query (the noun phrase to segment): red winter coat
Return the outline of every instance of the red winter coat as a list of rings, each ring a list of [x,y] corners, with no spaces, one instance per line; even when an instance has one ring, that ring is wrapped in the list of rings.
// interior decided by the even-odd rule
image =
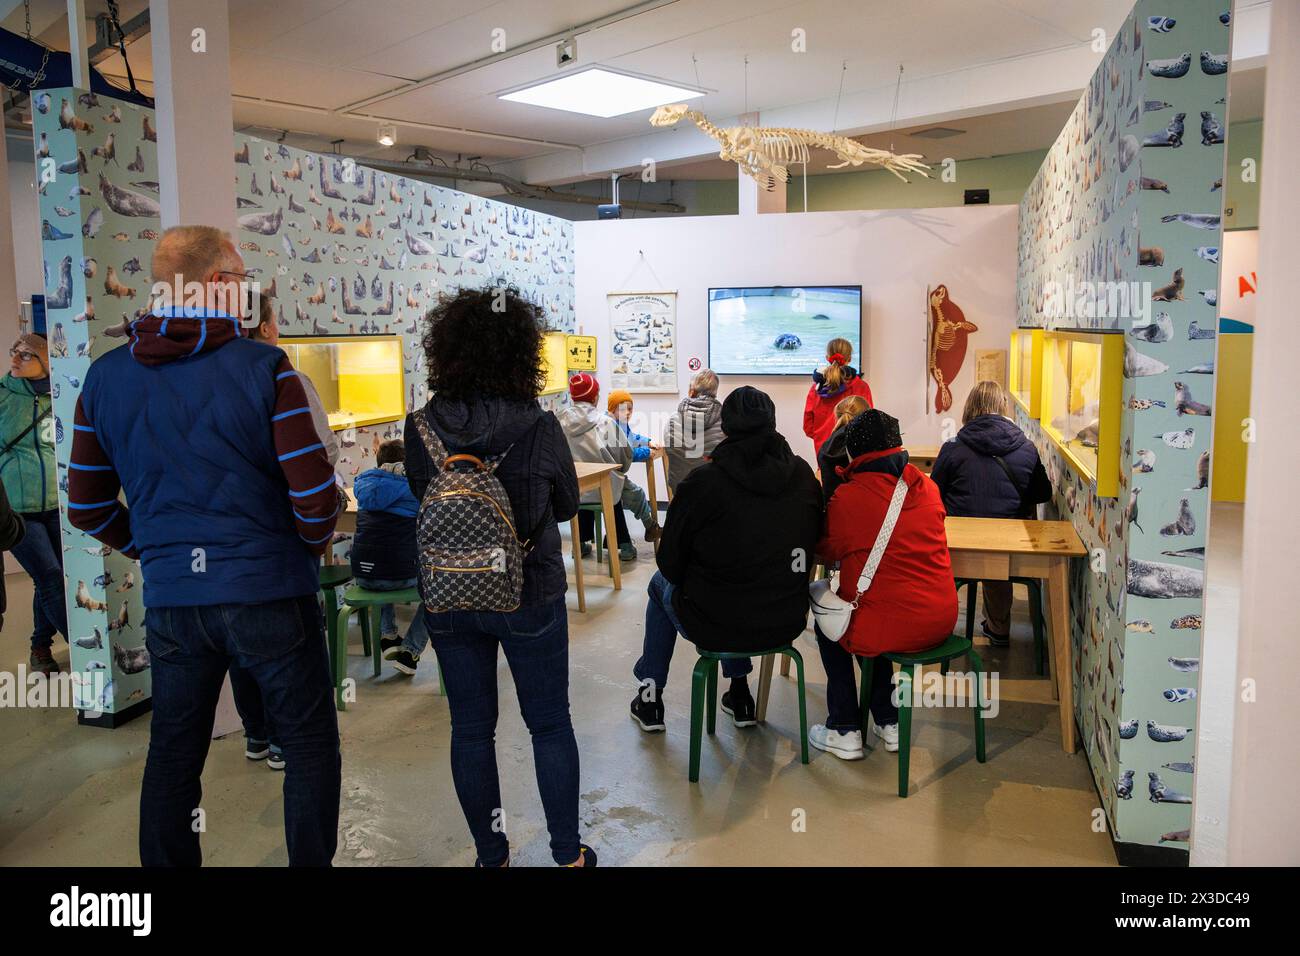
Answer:
[[[810,388],[806,401],[803,424],[805,434],[814,441],[814,455],[830,436],[835,426],[834,409],[839,402],[852,395],[862,395],[870,406],[874,407],[870,388],[852,367],[844,367],[846,379],[840,390],[828,395],[820,371],[813,374],[814,383]]]
[[[846,478],[829,501],[823,535],[816,551],[823,562],[841,561],[839,596],[851,602],[859,577],[882,524],[900,472],[909,487],[899,518],[871,585],[855,611],[841,645],[855,655],[874,656],[887,651],[901,652],[920,651],[937,645],[953,633],[959,609],[944,527],[945,513],[937,485],[910,463],[900,448],[860,456],[838,471]]]

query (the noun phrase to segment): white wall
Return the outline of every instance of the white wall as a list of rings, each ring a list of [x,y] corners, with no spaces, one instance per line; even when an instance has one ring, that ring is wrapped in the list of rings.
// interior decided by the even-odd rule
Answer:
[[[42,255],[37,195],[34,184],[35,168],[30,140],[9,139],[7,171],[16,276],[20,300],[43,291]],[[65,231],[69,231],[65,222],[59,224]],[[16,318],[5,316],[6,320],[16,322]]]
[[[691,375],[686,363],[693,356],[707,364],[707,291],[709,287],[735,286],[860,284],[863,288],[863,339],[866,357],[854,356],[869,382],[877,405],[901,420],[905,444],[938,445],[945,416],[959,422],[962,405],[973,380],[975,349],[1007,349],[1015,320],[1016,206],[975,206],[937,209],[801,213],[586,222],[575,223],[577,324],[580,332],[599,337],[599,375],[604,393],[608,392],[611,340],[605,295],[617,291],[676,291],[678,295],[678,373],[683,396]],[[952,299],[981,331],[970,335],[966,362],[955,386],[953,408],[943,416],[933,414],[933,389],[927,387],[927,285],[947,284]],[[724,376],[721,395],[740,385],[754,385],[771,394],[778,408],[778,427],[796,451],[813,461],[812,444],[802,433],[802,413],[811,378]],[[635,395],[637,413],[671,413],[678,396]]]

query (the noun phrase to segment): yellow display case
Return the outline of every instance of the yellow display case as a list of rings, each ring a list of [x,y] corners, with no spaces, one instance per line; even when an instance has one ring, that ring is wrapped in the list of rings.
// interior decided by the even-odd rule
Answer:
[[[1085,479],[1094,483],[1098,496],[1113,497],[1118,494],[1124,341],[1122,332],[1045,332],[1042,337],[1040,407],[1039,421],[1044,431]]]
[[[402,420],[406,415],[402,336],[398,335],[282,337],[278,343],[296,369],[310,379],[319,395],[333,430]]]
[[[1038,327],[1014,330],[1011,337],[1010,358],[1010,377],[1009,392],[1018,405],[1033,419],[1038,419],[1041,412],[1041,381],[1043,330]]]
[[[559,394],[568,388],[568,375],[567,334],[561,331],[544,332],[542,343],[542,357],[546,375],[545,383],[541,395]]]

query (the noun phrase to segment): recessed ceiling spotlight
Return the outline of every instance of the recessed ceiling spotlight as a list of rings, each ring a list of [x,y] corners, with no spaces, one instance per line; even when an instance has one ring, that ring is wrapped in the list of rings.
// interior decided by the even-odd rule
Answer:
[[[700,97],[706,91],[648,77],[593,66],[499,94],[500,99],[605,118],[616,116]]]
[[[397,143],[397,133],[395,125],[389,124],[384,124],[379,126],[377,134],[377,141],[382,145],[389,148]]]

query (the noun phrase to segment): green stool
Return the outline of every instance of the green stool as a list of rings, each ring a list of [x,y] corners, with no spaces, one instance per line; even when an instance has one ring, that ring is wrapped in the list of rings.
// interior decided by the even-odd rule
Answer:
[[[363,652],[373,657],[373,676],[378,677],[381,671],[381,646],[379,636],[379,613],[381,606],[389,604],[422,604],[416,587],[386,591],[369,590],[353,584],[344,594],[342,607],[338,611],[333,660],[335,683],[338,690],[337,708],[344,711],[345,705],[341,696],[341,685],[346,674],[347,642],[348,625],[351,614],[359,611],[363,642]],[[445,688],[439,668],[440,687],[445,697]]]
[[[579,504],[579,510],[593,513],[594,522],[594,552],[596,563],[600,565],[602,552],[602,530],[603,506],[600,502],[591,504]],[[579,546],[579,555],[581,555],[581,546]]]
[[[974,716],[977,760],[982,763],[986,761],[985,742],[979,681],[983,663],[970,640],[953,634],[942,644],[924,651],[912,653],[887,652],[878,656],[901,667],[899,687],[901,699],[899,710],[899,796],[904,799],[908,796],[913,683],[917,665],[940,663],[942,673],[946,674],[950,659],[964,655],[969,657],[974,674],[975,700]],[[875,658],[857,656],[862,669],[860,699],[863,738],[867,739],[869,716],[869,699]]]
[[[802,656],[791,644],[778,648],[752,652],[716,652],[698,649],[699,657],[693,670],[692,679],[689,781],[698,783],[703,731],[707,715],[707,731],[712,735],[716,728],[718,661],[746,658],[760,658],[770,654],[781,654],[792,659],[796,663],[800,725],[801,763],[809,763],[804,670]]]
[[[1045,633],[1042,594],[1042,581],[1036,578],[1014,577],[1008,579],[1011,584],[1022,584],[1028,588],[1030,599],[1030,611],[1034,637],[1034,652],[1036,673],[1042,675],[1046,673],[1046,658]],[[959,593],[963,586],[970,586],[967,595],[965,632],[967,640],[973,640],[975,613],[979,583],[979,579],[958,579],[955,584]]]
[[[319,567],[319,583],[325,606],[325,623],[328,649],[331,661],[331,674],[334,678],[337,709],[343,710],[341,679],[338,666],[335,660],[337,639],[338,588],[352,580],[350,565],[346,564],[333,564]]]

